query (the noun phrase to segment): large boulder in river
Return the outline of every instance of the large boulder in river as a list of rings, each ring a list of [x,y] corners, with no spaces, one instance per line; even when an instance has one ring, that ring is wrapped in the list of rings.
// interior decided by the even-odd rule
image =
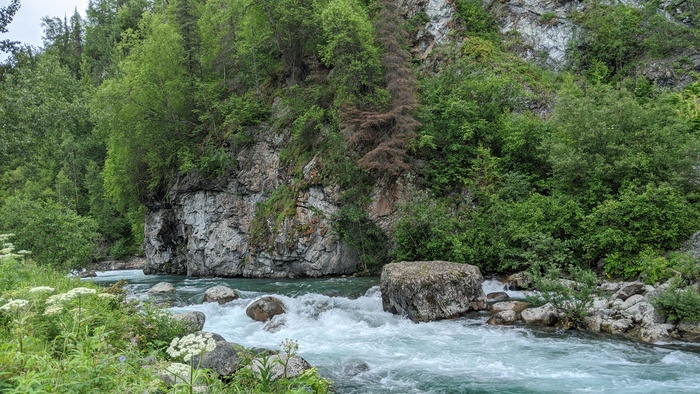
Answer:
[[[415,322],[424,322],[457,317],[471,310],[483,310],[487,307],[486,297],[482,289],[483,277],[478,267],[466,264],[461,264],[442,261],[420,261],[416,262],[403,262],[387,264],[383,269],[381,276],[381,288],[383,309],[391,313],[404,315]]]
[[[227,303],[233,300],[238,299],[238,294],[232,289],[226,286],[219,285],[207,289],[204,295],[203,302],[216,302],[222,305]]]
[[[278,315],[285,313],[284,303],[280,300],[274,297],[267,296],[259,299],[252,303],[246,310],[246,315],[252,319],[257,321],[264,322],[269,320]]]

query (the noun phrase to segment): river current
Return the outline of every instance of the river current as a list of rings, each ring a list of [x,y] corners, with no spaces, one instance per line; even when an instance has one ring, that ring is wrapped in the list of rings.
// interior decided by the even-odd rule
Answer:
[[[377,278],[341,278],[280,280],[272,279],[213,279],[144,275],[140,270],[99,273],[94,282],[107,285],[123,278],[129,282],[130,297],[146,298],[148,289],[156,283],[167,280],[177,288],[177,296],[184,306],[171,308],[173,312],[200,311],[206,315],[205,331],[216,332],[228,340],[245,346],[277,349],[284,339],[295,339],[299,344],[299,355],[318,368],[321,374],[334,382],[337,393],[565,393],[586,392],[611,393],[700,393],[700,347],[694,344],[674,343],[647,345],[612,336],[568,331],[534,329],[522,326],[487,326],[488,313],[476,313],[457,319],[426,323],[416,323],[383,311]],[[283,300],[287,308],[283,323],[276,332],[264,330],[264,323],[256,322],[246,316],[245,309],[253,301],[262,295],[274,295]],[[236,289],[240,298],[224,305],[201,302],[204,290],[215,285],[225,285]],[[485,292],[502,291],[502,286],[496,281],[486,281]],[[523,294],[510,292],[512,297],[519,298]]]

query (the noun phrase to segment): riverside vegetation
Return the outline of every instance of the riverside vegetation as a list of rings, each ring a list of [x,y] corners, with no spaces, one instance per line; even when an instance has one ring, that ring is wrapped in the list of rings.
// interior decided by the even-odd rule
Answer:
[[[268,123],[287,136],[283,167],[297,178],[260,203],[251,224],[255,246],[271,244],[268,222],[277,225],[293,213],[297,194],[309,186],[300,174],[312,158],[318,160],[318,184],[339,188],[340,208],[332,220],[338,237],[356,250],[363,272],[377,272],[387,261],[446,260],[477,265],[486,274],[525,270],[547,278],[549,271],[609,279],[642,279],[650,284],[674,279],[673,285],[656,303],[672,319],[698,320],[700,297],[691,284],[698,279],[698,258],[678,251],[700,224],[697,166],[700,155],[700,83],[697,78],[700,29],[698,0],[675,2],[640,1],[624,5],[585,0],[583,8],[567,16],[582,28],[570,42],[566,66],[556,72],[517,55],[528,49],[519,35],[501,33],[497,21],[500,9],[475,0],[455,0],[454,28],[448,40],[424,59],[411,53],[412,40],[429,18],[423,11],[407,19],[395,2],[382,0],[92,0],[84,17],[44,18],[44,47],[40,50],[3,39],[0,49],[10,53],[0,70],[0,230],[13,233],[17,248],[33,251],[31,270],[67,270],[106,256],[124,257],[139,252],[144,238],[144,216],[147,210],[169,205],[167,189],[191,172],[213,181],[228,176],[237,166],[235,154],[250,144],[257,125]],[[369,215],[373,187],[379,184],[407,185],[390,229],[381,228]],[[13,0],[0,9],[0,30],[4,31],[21,1]],[[646,71],[662,64],[672,77],[656,78]],[[555,24],[560,16],[542,15],[542,23]]]
[[[0,373],[0,393],[78,392],[148,393],[157,392],[189,393],[197,392],[206,386],[210,393],[270,393],[307,392],[326,393],[330,383],[319,376],[314,368],[298,377],[271,381],[263,374],[254,374],[248,369],[242,369],[234,376],[230,376],[224,381],[210,371],[197,369],[196,357],[213,348],[215,342],[211,338],[186,335],[186,326],[165,311],[152,305],[126,301],[122,283],[105,289],[70,277],[49,267],[38,265],[15,250],[7,235],[0,235],[0,361],[3,367]],[[282,350],[291,356],[299,349],[292,342],[282,344]],[[248,351],[250,365],[256,353]]]

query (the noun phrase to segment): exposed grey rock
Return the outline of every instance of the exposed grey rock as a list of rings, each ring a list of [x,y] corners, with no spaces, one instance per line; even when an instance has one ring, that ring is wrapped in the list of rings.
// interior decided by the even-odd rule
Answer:
[[[175,287],[171,284],[167,282],[160,282],[155,285],[149,289],[148,293],[154,295],[172,293],[176,292],[176,291]]]
[[[503,302],[498,302],[491,305],[489,307],[490,312],[496,313],[508,310],[512,310],[517,314],[528,308],[531,304],[527,302],[519,301],[501,301]]]
[[[506,292],[495,292],[491,293],[487,293],[487,301],[492,302],[506,301],[510,298]]]
[[[204,353],[201,357],[195,356],[194,359],[194,365],[198,365],[202,369],[209,369],[222,376],[229,376],[236,372],[241,366],[240,364],[241,358],[237,349],[240,345],[225,341],[216,341],[216,347],[212,351]]]
[[[621,288],[622,284],[621,282],[603,282],[599,287],[600,290],[604,292],[612,292],[612,293],[616,292]]]
[[[677,327],[679,331],[683,334],[695,334],[700,335],[700,323],[696,322],[681,322]]]
[[[504,310],[506,311],[501,311],[495,314],[488,319],[487,324],[492,325],[511,325],[517,323],[517,313],[512,310]]]
[[[555,309],[552,305],[548,303],[540,307],[534,308],[530,308],[526,309],[521,312],[521,319],[527,324],[531,324],[547,326],[551,326],[555,325],[558,320],[558,315]]]
[[[455,21],[456,10],[453,1],[447,0],[401,0],[399,4],[405,10],[407,19],[410,19],[421,13],[427,17],[427,22],[418,30],[417,34],[414,38],[415,43],[414,48],[417,58],[424,59],[428,57],[434,49],[448,41],[450,33],[453,29]]]
[[[256,207],[270,198],[272,190],[257,191],[274,181],[259,181],[243,168],[239,180],[232,178],[224,185],[191,185],[185,181],[171,188],[171,203],[169,207],[153,210],[147,214],[145,230],[145,249],[148,262],[144,272],[150,274],[176,274],[193,276],[248,277],[315,277],[327,275],[354,273],[359,260],[352,250],[341,244],[331,229],[330,218],[337,210],[336,197],[332,188],[312,186],[295,194],[294,213],[279,221],[256,216]],[[263,232],[268,234],[265,245],[256,244],[250,226],[256,220],[264,226]],[[247,159],[239,164],[261,167]],[[259,174],[259,170],[247,168],[255,174]]]
[[[229,287],[219,285],[207,289],[204,295],[203,302],[216,302],[222,305],[227,303],[238,298],[239,297],[235,290]]]
[[[633,322],[628,319],[620,319],[618,320],[604,320],[601,324],[601,331],[603,331],[612,334],[622,334],[630,330],[633,326]]]
[[[630,282],[622,285],[620,289],[613,295],[612,299],[619,299],[623,301],[632,296],[638,294],[643,294],[646,290],[646,285],[640,282]]]
[[[625,310],[626,310],[639,303],[644,301],[646,299],[640,294],[635,294],[626,299],[620,306],[620,309]]]
[[[639,331],[638,336],[642,341],[650,343],[656,342],[660,340],[667,340],[671,339],[675,336],[674,333],[675,326],[671,324],[655,324],[651,325],[642,325]]]
[[[602,314],[594,312],[584,317],[584,322],[586,330],[593,332],[598,332],[601,330],[601,326],[603,319]]]
[[[173,319],[178,320],[184,322],[188,333],[193,333],[202,330],[206,319],[206,315],[199,311],[193,311],[177,314],[172,315]]]
[[[525,45],[521,54],[524,58],[545,64],[555,69],[562,69],[566,64],[569,44],[579,30],[570,17],[574,12],[583,10],[585,3],[573,1],[519,0],[506,0],[502,1],[486,0],[485,5],[490,8],[503,33],[517,32]]]
[[[275,297],[267,296],[254,301],[254,302],[246,308],[246,315],[252,319],[257,321],[264,322],[273,318],[274,316],[282,314],[286,312],[283,302]]]
[[[269,373],[270,381],[274,381],[282,377],[291,378],[297,377],[312,367],[304,358],[297,356],[290,357],[285,354],[273,355],[266,358],[267,359],[259,357],[253,360],[250,366],[246,367],[251,369],[256,375],[260,375],[262,369],[269,368]]]
[[[395,262],[384,266],[381,276],[381,284],[382,302],[384,310],[396,314],[401,314],[416,322],[422,322],[457,317],[471,310],[482,310],[486,308],[486,298],[482,288],[483,277],[478,267],[442,261]]]

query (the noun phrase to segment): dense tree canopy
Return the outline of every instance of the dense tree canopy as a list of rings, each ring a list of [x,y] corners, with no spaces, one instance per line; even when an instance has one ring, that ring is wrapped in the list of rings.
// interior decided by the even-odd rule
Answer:
[[[13,50],[0,75],[0,231],[14,231],[22,248],[48,248],[37,258],[61,266],[73,266],[92,258],[138,252],[143,236],[143,216],[146,209],[168,204],[168,187],[193,170],[212,180],[232,173],[237,153],[255,138],[255,126],[270,119],[274,102],[276,118],[268,124],[289,141],[280,158],[294,175],[314,157],[322,163],[322,183],[340,186],[340,209],[334,220],[338,236],[357,250],[367,269],[392,259],[446,259],[477,264],[487,271],[507,271],[531,267],[576,265],[604,269],[608,275],[633,276],[643,272],[638,256],[664,256],[697,229],[700,90],[695,74],[685,73],[679,85],[657,85],[638,71],[655,59],[678,58],[678,74],[686,71],[689,55],[698,50],[697,0],[632,7],[594,3],[573,18],[583,28],[571,43],[570,68],[556,73],[520,59],[511,50],[523,47],[516,36],[500,34],[495,18],[479,1],[457,0],[453,39],[426,61],[412,52],[412,34],[421,29],[427,15],[417,14],[408,21],[395,2],[379,0],[90,0],[84,19],[77,12],[68,18],[44,18],[44,47],[38,54],[5,40],[1,50]],[[367,212],[373,183],[392,184],[398,180],[410,190],[389,232],[380,231]],[[277,192],[260,210],[283,217],[303,182]],[[20,2],[15,0],[0,9],[0,31],[5,31]],[[69,237],[52,239],[44,235],[58,231]]]

